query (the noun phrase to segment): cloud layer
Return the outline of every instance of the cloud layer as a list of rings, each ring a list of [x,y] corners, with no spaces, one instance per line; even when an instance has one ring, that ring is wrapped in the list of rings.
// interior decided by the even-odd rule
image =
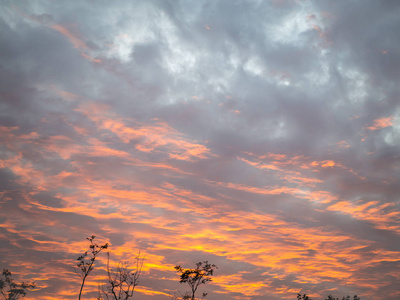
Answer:
[[[79,280],[71,267],[87,245],[84,237],[96,234],[99,243],[109,241],[114,261],[133,259],[139,250],[146,257],[139,292],[141,299],[164,299],[185,286],[179,286],[173,267],[177,264],[189,267],[198,261],[207,260],[219,266],[213,283],[204,288],[209,294],[208,299],[294,299],[299,291],[320,299],[330,293],[338,295],[359,294],[363,300],[399,298],[400,236],[400,107],[398,81],[400,74],[400,43],[398,36],[400,5],[397,1],[310,1],[303,0],[238,1],[114,1],[59,2],[53,1],[7,2],[0,14],[0,108],[0,263],[18,278],[37,282],[38,288],[28,294],[27,299],[75,299],[79,288]],[[104,257],[86,289],[87,297],[96,297],[97,282],[104,274]]]

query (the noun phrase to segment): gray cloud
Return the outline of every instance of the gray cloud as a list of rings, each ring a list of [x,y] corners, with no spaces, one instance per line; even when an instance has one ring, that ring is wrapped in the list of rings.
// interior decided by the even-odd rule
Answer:
[[[1,262],[5,267],[40,283],[38,290],[30,293],[35,299],[63,294],[79,285],[72,275],[60,279],[55,275],[69,272],[77,253],[84,248],[84,237],[95,233],[102,240],[108,240],[120,259],[142,248],[152,264],[143,274],[143,299],[162,299],[166,297],[151,291],[168,293],[181,288],[173,274],[173,264],[180,263],[189,265],[199,260],[209,260],[220,266],[214,284],[207,287],[210,299],[287,299],[301,291],[321,298],[336,288],[337,294],[360,294],[363,300],[378,298],[399,299],[396,289],[399,247],[399,143],[400,117],[398,80],[399,64],[398,14],[400,7],[396,1],[282,1],[139,1],[122,3],[31,1],[23,5],[9,1],[0,15],[0,109],[0,186]]]

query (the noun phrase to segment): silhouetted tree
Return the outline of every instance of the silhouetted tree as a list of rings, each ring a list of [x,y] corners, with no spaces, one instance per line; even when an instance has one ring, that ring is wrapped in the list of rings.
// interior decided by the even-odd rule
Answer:
[[[297,300],[313,300],[306,294],[300,295],[302,294],[298,293],[297,298]]]
[[[179,265],[175,266],[176,271],[180,274],[180,283],[186,283],[190,286],[191,290],[191,295],[187,293],[181,297],[184,299],[188,299],[195,300],[195,294],[200,284],[204,284],[207,282],[213,281],[211,277],[213,274],[215,269],[219,269],[216,265],[208,263],[208,261],[203,261],[205,262],[200,262],[196,263],[196,269],[184,269]],[[203,298],[208,294],[203,293]]]
[[[91,237],[85,238],[90,242],[89,249],[88,251],[87,251],[82,255],[77,258],[78,264],[77,262],[78,272],[76,268],[74,269],[77,274],[81,277],[82,281],[81,285],[78,299],[80,300],[85,281],[88,276],[93,269],[94,267],[94,263],[97,257],[101,251],[108,248],[108,243],[105,244],[100,246],[92,241],[96,238],[93,234]]]
[[[117,265],[115,270],[110,270],[109,264],[109,260],[110,252],[107,253],[108,258],[107,263],[108,284],[105,291],[103,287],[101,290],[107,300],[111,299],[118,300],[126,300],[133,297],[134,289],[138,285],[140,276],[142,269],[144,258],[140,257],[140,251],[138,255],[135,259],[135,265],[136,265],[133,269],[129,269],[127,262],[121,262]],[[100,294],[98,299],[102,299]]]
[[[11,272],[6,269],[3,269],[2,276],[3,278],[0,279],[0,291],[5,300],[16,300],[20,298],[18,297],[25,297],[27,289],[34,288],[36,284],[32,283],[18,283],[14,282],[14,281],[11,276],[12,276]]]

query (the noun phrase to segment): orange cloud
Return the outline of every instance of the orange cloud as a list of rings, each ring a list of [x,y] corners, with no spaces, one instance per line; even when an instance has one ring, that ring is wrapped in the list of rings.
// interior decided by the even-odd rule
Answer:
[[[228,183],[216,182],[217,185],[235,189],[252,193],[270,195],[288,194],[295,195],[304,194],[305,192],[299,189],[286,187],[287,186],[267,188],[269,187],[261,188],[259,188],[250,186],[246,186],[241,184]]]
[[[63,35],[68,38],[69,41],[73,44],[74,48],[81,49],[85,49],[85,50],[89,49],[89,48],[86,43],[82,40],[77,33],[73,33],[68,29],[64,26],[58,24],[54,24],[56,25],[49,26],[53,29],[57,31]]]
[[[327,160],[323,161],[315,161],[311,162],[311,166],[319,166],[323,168],[329,167],[333,167],[337,164],[332,160]]]
[[[343,140],[344,141],[337,142],[336,145],[340,148],[350,148],[351,146],[349,143]]]
[[[399,220],[400,212],[389,209],[393,208],[394,204],[388,203],[380,204],[379,201],[370,201],[365,203],[359,202],[354,203],[347,201],[340,201],[328,207],[327,209],[332,211],[336,211],[350,215],[354,218],[367,221],[373,223],[376,228],[380,229],[391,230],[400,233],[400,224]]]
[[[372,131],[382,129],[393,125],[393,116],[389,116],[391,117],[385,117],[378,119],[374,120],[373,125],[365,127],[367,129]]]
[[[158,121],[154,124],[147,124],[135,122],[133,125],[128,125],[126,120],[120,118],[114,114],[110,113],[108,107],[92,103],[77,109],[98,125],[102,129],[110,131],[120,138],[124,143],[128,143],[134,140],[138,142],[135,146],[137,150],[144,152],[153,152],[161,148],[169,150],[169,157],[174,159],[190,161],[194,159],[205,159],[212,155],[210,150],[205,146],[192,141],[186,138],[179,132],[168,125],[167,123]]]
[[[315,185],[319,183],[320,183],[324,182],[323,181],[317,178],[304,176],[296,175],[287,175],[282,178],[284,179],[288,182],[294,183],[298,183],[301,185],[317,186]]]
[[[86,59],[96,63],[100,63],[103,61],[100,59],[96,59],[86,53],[91,50],[73,25],[73,30],[72,30],[64,25],[58,24],[48,24],[53,22],[49,20],[44,21],[32,15],[29,15],[23,12],[19,9],[14,7],[13,9],[19,14],[28,19],[44,26],[51,28],[66,37],[69,41],[74,47],[74,48],[79,50],[80,55]]]
[[[238,157],[236,158],[246,163],[259,169],[264,169],[277,170],[281,170],[281,168],[275,164],[274,163],[270,164],[265,164],[258,162],[254,162],[246,159],[244,158]]]
[[[222,287],[227,291],[235,293],[239,293],[248,297],[251,296],[260,296],[264,293],[261,292],[268,287],[263,281],[249,281],[243,278],[242,274],[231,274],[233,275],[216,276],[213,282],[218,285]]]
[[[96,59],[87,54],[86,52],[90,51],[90,49],[84,40],[79,36],[81,35],[76,32],[76,30],[72,31],[66,27],[62,25],[58,24],[56,24],[49,26],[53,29],[65,36],[75,48],[79,50],[82,57],[96,63],[100,63],[103,62],[99,59]]]
[[[286,180],[281,184],[260,187],[249,184],[228,183],[199,180],[199,184],[209,184],[219,189],[215,196],[170,182],[170,171],[174,171],[174,176],[181,176],[184,172],[165,163],[148,162],[140,160],[126,147],[119,149],[99,138],[86,138],[80,143],[65,135],[42,136],[36,131],[20,135],[17,127],[0,127],[1,139],[11,154],[0,163],[19,176],[18,183],[30,183],[30,190],[18,196],[24,200],[17,208],[40,219],[40,225],[55,229],[48,234],[54,240],[44,241],[36,236],[37,229],[30,226],[32,219],[20,218],[18,222],[5,221],[2,225],[1,238],[8,239],[7,233],[34,244],[29,249],[42,252],[57,253],[65,241],[57,235],[59,231],[66,230],[60,220],[50,215],[85,216],[92,222],[98,224],[105,235],[123,234],[125,240],[111,248],[117,259],[132,255],[132,249],[137,249],[141,241],[146,248],[144,271],[150,278],[155,271],[163,274],[163,280],[177,281],[172,275],[174,264],[160,253],[176,252],[183,256],[194,251],[230,260],[232,264],[243,263],[263,270],[262,278],[248,278],[243,274],[217,274],[213,283],[220,294],[234,294],[242,300],[251,295],[264,297],[266,288],[271,295],[282,298],[284,294],[297,294],[296,290],[286,284],[273,284],[271,278],[283,281],[288,274],[294,278],[293,282],[314,284],[327,281],[371,288],[377,280],[362,278],[361,270],[383,262],[394,262],[398,260],[398,252],[379,249],[369,253],[366,260],[362,250],[371,246],[372,242],[354,237],[345,232],[326,227],[307,216],[313,223],[312,227],[273,213],[267,214],[257,209],[239,210],[235,205],[240,199],[226,193],[227,189],[246,192],[250,194],[267,195],[287,194],[298,198],[321,203],[333,203],[326,210],[341,212],[372,223],[378,228],[387,229],[398,232],[398,213],[391,209],[392,205],[373,202],[352,204],[339,200],[333,192],[321,188],[322,180],[314,177],[314,171],[332,167],[345,172],[349,170],[333,159],[317,160],[307,157],[270,153],[258,156],[247,153],[237,159],[243,162],[243,166],[260,173],[271,172],[276,178]],[[82,106],[78,109],[92,121],[98,132],[117,139],[126,145],[133,141],[139,145],[137,149],[144,157],[148,152],[166,151],[187,160],[202,159],[212,155],[209,149],[195,141],[189,139],[165,123],[156,120],[150,124],[140,123],[124,119],[110,112],[107,107],[93,104],[90,108]],[[39,155],[51,159],[69,160],[69,168],[58,172],[48,171],[22,155],[22,150],[31,145]],[[66,281],[70,275],[61,266],[36,278],[41,281],[39,288],[44,289],[49,280],[60,277],[67,282],[67,287],[61,287],[57,294],[59,298],[72,298],[77,280]],[[62,207],[53,207],[34,198],[42,191],[51,191],[64,202]],[[166,171],[168,176],[140,181],[142,176],[150,168]],[[142,286],[137,292],[149,295],[169,295],[170,291]],[[100,265],[99,272],[88,285],[88,292],[97,290],[97,280],[104,277],[104,266]],[[86,243],[72,241],[64,252],[74,254],[72,249],[85,249]],[[95,168],[102,166],[102,160],[110,158],[114,160],[101,171]],[[25,267],[30,271],[41,267],[38,262]],[[9,242],[16,247],[22,247],[14,237]],[[83,224],[67,230],[81,232]],[[70,262],[65,258],[56,262],[67,266]],[[122,223],[122,228],[114,224],[115,219]],[[1,201],[12,201],[7,197]]]
[[[161,295],[169,297],[171,296],[171,294],[155,290],[148,287],[142,286],[138,287],[136,287],[135,290],[136,291],[142,294],[154,296],[155,295]]]

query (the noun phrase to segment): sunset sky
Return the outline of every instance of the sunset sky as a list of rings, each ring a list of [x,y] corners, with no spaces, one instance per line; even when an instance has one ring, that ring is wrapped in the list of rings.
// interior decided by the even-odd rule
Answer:
[[[42,0],[19,1],[3,0],[0,12],[0,269],[9,269],[17,281],[35,282],[37,286],[25,299],[78,299],[80,280],[73,270],[77,258],[89,246],[86,237],[94,234],[99,244],[110,243],[112,265],[121,260],[132,262],[139,250],[145,259],[136,300],[168,300],[170,295],[189,290],[180,284],[173,266],[193,267],[196,262],[208,260],[218,266],[213,281],[199,288],[199,293],[208,292],[208,300],[265,300],[295,299],[299,291],[320,300],[330,294],[338,297],[357,294],[364,300],[399,300],[400,294],[400,1],[377,0],[148,0],[114,1],[96,0],[74,1]],[[84,299],[95,299],[98,285],[105,277],[106,254],[102,254],[84,290]]]

